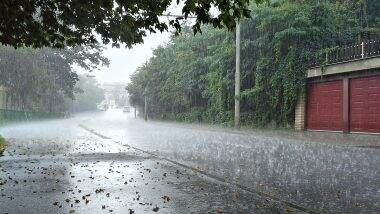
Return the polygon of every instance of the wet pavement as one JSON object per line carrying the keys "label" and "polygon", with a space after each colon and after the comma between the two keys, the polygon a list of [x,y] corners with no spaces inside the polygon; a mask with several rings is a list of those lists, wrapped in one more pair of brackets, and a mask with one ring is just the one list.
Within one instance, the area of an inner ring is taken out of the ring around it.
{"label": "wet pavement", "polygon": [[202,126],[157,122],[144,122],[118,110],[111,111],[79,115],[71,119],[17,124],[1,127],[0,132],[11,142],[4,155],[0,160],[0,213],[95,213],[102,212],[127,213],[132,212],[193,213],[284,213],[304,211],[330,213],[377,213],[380,209],[380,136],[344,135],[320,133],[295,133],[283,131],[234,131]]}
{"label": "wet pavement", "polygon": [[273,213],[300,212],[281,202],[238,187],[200,173],[195,169],[180,165],[145,152],[140,151],[125,145],[121,145],[100,135],[92,133],[78,125],[76,118],[68,120],[37,122],[7,126],[2,128],[1,132],[9,141],[9,145],[3,157],[0,157],[0,213],[156,213],[252,213]]}

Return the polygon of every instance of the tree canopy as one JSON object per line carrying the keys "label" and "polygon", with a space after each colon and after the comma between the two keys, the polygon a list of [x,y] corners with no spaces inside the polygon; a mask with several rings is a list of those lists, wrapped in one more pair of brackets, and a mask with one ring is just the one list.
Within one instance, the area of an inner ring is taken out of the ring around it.
{"label": "tree canopy", "polygon": [[77,88],[76,85],[79,79],[77,73],[73,70],[73,65],[76,64],[89,71],[103,65],[108,65],[109,61],[102,55],[103,47],[96,45],[60,49],[44,48],[40,49],[24,48],[15,49],[8,46],[0,46],[0,85],[7,89],[7,109],[16,109],[29,111],[56,112],[66,111],[69,107],[64,103],[68,99],[74,99],[75,93]]}
{"label": "tree canopy", "polygon": [[[244,20],[241,27],[242,34],[241,71],[243,93],[241,97],[242,111],[242,123],[246,125],[263,126],[269,124],[283,127],[292,125],[294,118],[294,109],[299,93],[304,91],[309,60],[315,57],[321,51],[327,50],[332,47],[355,43],[361,38],[368,39],[380,35],[378,29],[379,19],[368,19],[380,10],[379,5],[377,10],[372,9],[364,17],[363,1],[339,1],[289,0],[287,1],[278,1],[268,6],[252,6],[252,18]],[[233,122],[234,94],[235,53],[235,35],[231,32],[221,29],[216,29],[209,25],[202,28],[203,33],[194,37],[190,28],[185,27],[182,35],[172,38],[169,43],[156,49],[152,58],[135,73],[131,77],[131,82],[127,87],[133,105],[142,107],[144,95],[148,97],[150,117],[155,117],[185,121],[200,121],[216,123],[229,123]],[[374,5],[375,0],[371,0],[366,3]],[[371,20],[368,24],[362,20]],[[147,94],[143,93],[146,88]]]}
{"label": "tree canopy", "polygon": [[[52,0],[3,0],[0,4],[0,43],[16,47],[30,46],[35,47],[52,47],[61,48],[67,46],[74,46],[98,42],[97,35],[100,35],[103,43],[118,46],[122,43],[129,47],[134,44],[141,43],[148,32],[164,31],[168,30],[170,26],[175,28],[178,33],[181,29],[180,21],[194,15],[196,20],[193,26],[193,32],[200,32],[202,24],[211,24],[215,27],[225,27],[232,29],[235,25],[235,20],[251,15],[248,9],[250,0],[176,0],[176,4],[183,4],[181,17],[174,17],[168,22],[160,18],[167,10],[172,3],[171,0],[88,0],[84,1],[72,0],[64,0],[60,1]],[[219,13],[214,17],[210,12],[214,7]],[[259,3],[266,0],[254,0]]]}
{"label": "tree canopy", "polygon": [[89,77],[85,75],[81,75],[80,74],[78,83],[76,85],[77,91],[76,89],[75,99],[73,105],[73,111],[77,112],[92,111],[97,109],[98,104],[100,104],[105,98],[104,90],[100,87],[99,83],[93,78]]}

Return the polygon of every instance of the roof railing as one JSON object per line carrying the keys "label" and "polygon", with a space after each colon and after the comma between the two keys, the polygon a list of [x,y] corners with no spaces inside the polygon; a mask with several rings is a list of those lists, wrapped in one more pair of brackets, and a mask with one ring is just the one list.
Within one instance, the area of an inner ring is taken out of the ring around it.
{"label": "roof railing", "polygon": [[324,65],[329,65],[348,62],[352,61],[380,56],[380,39],[376,39],[378,40],[373,40],[365,41],[351,45],[344,46],[340,47],[336,47],[324,50],[324,51],[317,54],[310,62],[310,67],[318,67]]}

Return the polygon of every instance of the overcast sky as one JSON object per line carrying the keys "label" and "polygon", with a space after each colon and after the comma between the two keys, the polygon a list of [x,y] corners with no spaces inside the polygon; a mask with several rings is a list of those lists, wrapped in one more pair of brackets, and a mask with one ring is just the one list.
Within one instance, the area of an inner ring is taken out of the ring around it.
{"label": "overcast sky", "polygon": [[152,34],[145,38],[144,44],[135,45],[132,49],[122,47],[118,48],[107,47],[107,50],[105,50],[104,54],[110,61],[110,66],[101,68],[100,71],[96,71],[91,73],[91,75],[95,75],[97,80],[101,83],[120,82],[127,83],[131,74],[136,71],[139,66],[143,64],[152,56],[152,52],[157,46],[162,45],[169,41],[170,33],[162,33]]}
{"label": "overcast sky", "polygon": [[[167,32],[162,33],[150,34],[144,39],[144,43],[136,45],[131,49],[123,47],[118,48],[114,48],[110,46],[107,46],[107,50],[105,50],[104,54],[110,61],[110,66],[101,68],[100,71],[94,71],[89,75],[94,75],[98,82],[103,83],[108,83],[117,82],[128,83],[131,74],[135,72],[137,68],[146,62],[152,55],[153,50],[160,45],[162,45],[168,42],[170,38],[171,33]],[[174,4],[169,8],[167,13],[176,14],[174,15],[181,14],[182,7]],[[88,73],[77,67],[74,68],[80,73]]]}

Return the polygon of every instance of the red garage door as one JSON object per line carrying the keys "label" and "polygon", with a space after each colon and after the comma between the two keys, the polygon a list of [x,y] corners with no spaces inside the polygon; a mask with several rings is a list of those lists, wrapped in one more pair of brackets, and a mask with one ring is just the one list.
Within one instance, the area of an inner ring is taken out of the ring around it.
{"label": "red garage door", "polygon": [[380,133],[380,76],[373,76],[371,77],[367,77],[361,78],[351,79],[350,86],[350,128],[351,132],[367,132]]}
{"label": "red garage door", "polygon": [[335,81],[316,83],[311,83],[308,85],[307,118],[307,128],[311,130],[320,130],[343,131],[343,121],[342,123],[343,115],[342,111],[343,99],[343,85],[341,80]]}

